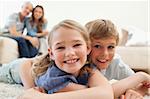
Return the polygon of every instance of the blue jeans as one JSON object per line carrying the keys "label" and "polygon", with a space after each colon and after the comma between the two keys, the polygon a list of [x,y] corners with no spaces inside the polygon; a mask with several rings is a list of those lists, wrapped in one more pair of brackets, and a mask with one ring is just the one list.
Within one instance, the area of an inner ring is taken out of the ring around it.
{"label": "blue jeans", "polygon": [[16,40],[18,44],[19,54],[19,58],[26,57],[27,58],[31,58],[37,55],[38,51],[39,50],[35,47],[32,47],[34,46],[30,43],[31,42],[21,37],[10,37],[15,40]]}

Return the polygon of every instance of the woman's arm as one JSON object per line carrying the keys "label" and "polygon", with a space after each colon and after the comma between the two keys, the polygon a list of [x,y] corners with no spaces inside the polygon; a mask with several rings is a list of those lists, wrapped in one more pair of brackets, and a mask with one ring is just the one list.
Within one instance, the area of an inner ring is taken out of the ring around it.
{"label": "woman's arm", "polygon": [[42,37],[47,36],[48,32],[49,31],[45,30],[41,33],[36,33],[36,37]]}
{"label": "woman's arm", "polygon": [[45,19],[44,18],[44,22],[42,26],[42,32],[40,33],[36,33],[36,37],[42,37],[47,36],[48,32],[46,28],[47,26],[48,21]]}
{"label": "woman's arm", "polygon": [[137,73],[136,73],[133,75],[119,81],[117,81],[117,82],[112,84],[112,85],[114,92],[115,97],[118,97],[123,94],[129,89],[132,89],[138,86],[140,86],[138,85],[144,82],[146,82],[150,83],[150,75],[147,74],[143,72],[139,72]]}
{"label": "woman's arm", "polygon": [[32,45],[37,48],[39,47],[39,39],[37,37],[33,37],[26,35],[21,35],[21,37],[27,40],[29,40]]}

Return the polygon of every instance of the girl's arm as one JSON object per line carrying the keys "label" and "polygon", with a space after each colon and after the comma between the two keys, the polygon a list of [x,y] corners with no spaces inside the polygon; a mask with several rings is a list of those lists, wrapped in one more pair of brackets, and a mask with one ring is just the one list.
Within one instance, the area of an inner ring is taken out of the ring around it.
{"label": "girl's arm", "polygon": [[90,78],[89,77],[88,85],[89,87],[102,86],[110,87],[111,86],[106,78],[101,74],[99,70],[95,69],[97,70],[94,70]]}
{"label": "girl's arm", "polygon": [[66,87],[58,91],[59,92],[65,92],[72,91],[79,90],[87,88],[85,85],[82,85],[74,83],[69,83]]}
{"label": "girl's arm", "polygon": [[140,84],[146,82],[150,83],[150,75],[147,74],[143,72],[140,72],[136,73],[133,75],[121,80],[117,82],[112,84],[112,85],[114,92],[115,97],[118,97],[123,94],[129,89],[132,89],[136,87]]}
{"label": "girl's arm", "polygon": [[26,89],[30,88],[35,87],[34,81],[31,74],[31,73],[32,59],[28,59],[26,60],[20,65],[19,74],[24,87]]}
{"label": "girl's arm", "polygon": [[94,87],[98,86],[105,87],[107,91],[108,90],[112,90],[112,89],[106,78],[97,70],[95,70],[92,74],[92,75],[89,79],[88,83],[88,87],[87,86],[74,83],[70,83],[64,88],[58,91],[59,92],[73,91],[78,90],[84,89],[89,87]]}
{"label": "girl's arm", "polygon": [[97,87],[89,88],[82,90],[67,92],[60,93],[50,94],[40,93],[42,92],[36,91],[36,90],[32,88],[25,91],[22,95],[17,98],[18,99],[84,99],[82,98],[87,99],[114,99],[112,94],[109,93],[113,93],[109,90],[108,91],[104,89],[104,87],[97,86],[99,87]]}
{"label": "girl's arm", "polygon": [[105,94],[105,96],[107,91],[107,95],[112,97],[111,98],[115,97],[113,95],[113,91],[112,87],[109,83],[107,79],[98,71],[100,70],[95,69],[97,70],[94,70],[91,76],[88,81],[88,86],[91,87],[101,87],[99,88],[103,89],[103,91],[101,90],[97,90],[98,93]]}
{"label": "girl's arm", "polygon": [[[98,72],[94,74],[92,78],[91,76],[91,80],[93,79],[97,81],[100,81],[101,83],[102,84],[92,82],[92,80],[90,83],[92,88],[89,88],[83,89],[86,87],[84,86],[80,86],[81,90],[82,88],[83,90],[74,91],[58,93],[52,94],[48,94],[42,93],[38,91],[33,88],[30,89],[25,91],[22,95],[23,96],[18,97],[18,99],[83,99],[83,96],[86,99],[112,99],[114,98],[112,88],[108,83],[106,79],[97,71]],[[74,87],[71,88],[75,88],[77,86],[79,87],[79,85],[78,85],[74,86],[73,83],[71,83],[70,86],[73,85]],[[99,78],[98,79],[94,79],[94,76]],[[98,76],[96,75],[97,73],[98,75]],[[98,77],[99,75],[101,77]],[[92,87],[92,83],[93,85],[93,87]],[[94,86],[98,86],[96,87],[94,87]]]}

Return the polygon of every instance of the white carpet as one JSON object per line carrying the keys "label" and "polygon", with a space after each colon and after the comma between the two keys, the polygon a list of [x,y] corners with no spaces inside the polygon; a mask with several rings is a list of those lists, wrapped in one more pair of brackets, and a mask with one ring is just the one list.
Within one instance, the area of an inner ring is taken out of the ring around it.
{"label": "white carpet", "polygon": [[24,90],[22,86],[21,85],[13,84],[7,84],[0,82],[0,99],[16,99],[16,97],[20,95]]}

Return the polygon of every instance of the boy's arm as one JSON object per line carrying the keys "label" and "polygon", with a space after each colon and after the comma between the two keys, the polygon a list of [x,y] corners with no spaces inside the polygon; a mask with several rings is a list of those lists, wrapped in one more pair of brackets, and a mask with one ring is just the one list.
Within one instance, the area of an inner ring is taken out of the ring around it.
{"label": "boy's arm", "polygon": [[136,98],[140,99],[143,99],[143,96],[139,93],[134,90],[133,90],[130,89],[126,91],[125,95],[121,95],[120,99],[138,99]]}
{"label": "boy's arm", "polygon": [[123,94],[129,89],[132,89],[136,87],[143,82],[150,82],[150,76],[147,74],[143,72],[137,72],[139,73],[135,73],[135,74],[131,76],[121,80],[117,82],[112,84],[112,85],[114,92],[115,97],[118,97]]}

